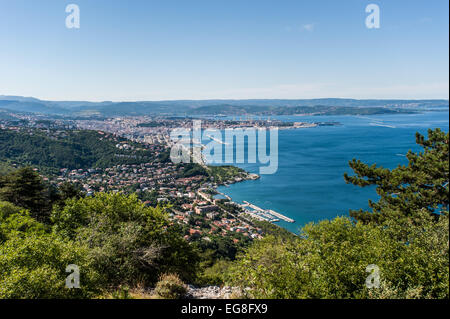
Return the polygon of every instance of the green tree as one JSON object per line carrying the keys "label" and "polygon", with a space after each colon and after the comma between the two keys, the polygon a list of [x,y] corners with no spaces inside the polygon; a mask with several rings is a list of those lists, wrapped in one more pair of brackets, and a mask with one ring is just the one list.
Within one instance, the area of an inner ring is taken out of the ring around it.
{"label": "green tree", "polygon": [[364,211],[350,211],[350,215],[356,219],[365,222],[382,222],[388,218],[415,218],[415,213],[425,208],[431,214],[439,215],[438,210],[443,207],[448,209],[449,203],[449,134],[438,129],[428,131],[428,140],[418,133],[416,135],[416,143],[425,148],[423,152],[417,154],[409,151],[407,155],[408,165],[400,165],[392,170],[377,166],[363,163],[359,160],[353,159],[349,164],[357,176],[344,175],[345,181],[362,187],[376,184],[376,190],[381,199],[377,202],[369,201],[372,212]]}
{"label": "green tree", "polygon": [[[92,263],[87,257],[87,248],[77,243],[65,241],[55,235],[30,233],[25,237],[14,237],[0,245],[0,299],[32,299],[36,298],[45,299],[90,298],[95,296],[101,292],[101,278],[94,269]],[[66,267],[72,264],[78,265],[80,272],[80,289],[69,289],[65,287],[67,275]]]}
{"label": "green tree", "polygon": [[163,209],[147,207],[134,195],[127,196],[122,194],[104,193],[99,193],[94,197],[89,197],[78,199],[70,199],[66,201],[66,206],[62,208],[56,207],[52,215],[52,220],[54,224],[54,231],[69,239],[81,242],[89,247],[89,254],[95,262],[97,268],[112,285],[126,284],[131,285],[143,284],[148,285],[155,283],[160,273],[165,272],[172,272],[177,273],[185,279],[190,279],[195,272],[198,257],[196,253],[182,237],[179,231],[168,218]]}
{"label": "green tree", "polygon": [[29,210],[34,218],[42,222],[47,222],[49,217],[51,205],[47,195],[47,191],[41,177],[31,167],[26,167],[17,170],[4,178],[3,187],[0,188],[0,200],[6,201]]}
{"label": "green tree", "polygon": [[81,183],[77,182],[78,183],[63,182],[58,188],[58,196],[60,201],[64,201],[68,199],[74,198],[78,199],[82,197],[83,197],[82,188],[83,190]]}
{"label": "green tree", "polygon": [[48,228],[43,225],[30,216],[29,212],[10,203],[0,201],[0,243],[12,238],[20,237],[24,237],[32,233],[35,234],[44,234]]}
{"label": "green tree", "polygon": [[[271,236],[256,242],[235,262],[227,276],[229,284],[241,287],[248,297],[257,298],[382,298],[449,298],[448,216],[437,223],[430,219],[408,235],[408,243],[397,240],[396,235],[398,225],[382,226],[354,222],[344,217],[305,226],[298,240],[284,240]],[[380,288],[367,288],[365,282],[368,275],[366,267],[373,264],[379,266],[381,283]]]}
{"label": "green tree", "polygon": [[[61,239],[57,234],[49,234],[50,227],[38,222],[24,209],[7,202],[0,202],[0,298],[86,298],[95,296],[101,289],[101,278],[94,270],[88,256],[87,247],[79,244]],[[75,264],[80,268],[81,282],[81,289],[66,289],[65,280],[68,275],[65,271],[66,267],[71,264]]]}

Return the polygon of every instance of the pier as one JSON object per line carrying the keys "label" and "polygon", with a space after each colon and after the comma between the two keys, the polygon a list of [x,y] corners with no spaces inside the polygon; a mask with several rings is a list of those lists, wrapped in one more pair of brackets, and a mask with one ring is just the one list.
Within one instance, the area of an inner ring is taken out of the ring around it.
{"label": "pier", "polygon": [[272,210],[268,210],[268,211],[270,214],[283,220],[290,223],[294,223],[296,221],[283,215]]}
{"label": "pier", "polygon": [[268,219],[271,219],[271,221],[278,221],[276,218],[283,220],[290,223],[294,223],[296,221],[273,210],[269,209],[270,210],[265,210],[257,206],[246,201],[243,201],[244,203],[243,207],[249,207],[253,209],[261,215]]}

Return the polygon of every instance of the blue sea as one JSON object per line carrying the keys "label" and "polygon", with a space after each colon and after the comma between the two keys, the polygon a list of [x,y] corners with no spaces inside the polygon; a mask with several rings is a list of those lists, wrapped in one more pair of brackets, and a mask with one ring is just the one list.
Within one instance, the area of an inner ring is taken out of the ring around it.
{"label": "blue sea", "polygon": [[[262,175],[259,180],[243,182],[221,187],[218,190],[232,197],[233,201],[241,203],[245,200],[264,209],[272,209],[295,220],[295,223],[277,222],[280,226],[296,233],[305,224],[339,216],[348,216],[350,209],[368,209],[368,200],[378,198],[374,187],[364,188],[346,184],[343,177],[345,172],[352,173],[347,163],[354,158],[359,159],[366,163],[373,163],[391,169],[401,164],[407,164],[406,154],[408,150],[419,151],[420,147],[415,144],[415,133],[427,134],[428,128],[441,128],[448,133],[449,127],[449,112],[427,112],[419,114],[382,115],[372,116],[285,116],[271,118],[285,121],[308,122],[341,122],[341,126],[323,126],[279,131],[279,160],[278,171],[272,175]],[[259,173],[259,164],[236,164],[249,172]]]}

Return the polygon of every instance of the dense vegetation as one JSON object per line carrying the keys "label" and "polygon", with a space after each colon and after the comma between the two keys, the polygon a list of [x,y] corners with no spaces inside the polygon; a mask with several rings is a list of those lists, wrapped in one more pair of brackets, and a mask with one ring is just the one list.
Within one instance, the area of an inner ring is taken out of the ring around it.
{"label": "dense vegetation", "polygon": [[247,176],[246,171],[242,169],[235,166],[226,165],[216,166],[210,166],[204,167],[196,163],[190,163],[186,164],[183,164],[183,169],[180,177],[206,176],[213,179],[217,183],[224,183],[228,181],[232,181],[236,178],[243,178]]}
{"label": "dense vegetation", "polygon": [[[162,207],[147,207],[133,194],[129,195],[108,193],[98,193],[93,197],[85,197],[77,184],[65,183],[56,188],[43,182],[42,178],[33,169],[26,167],[0,177],[0,263],[0,275],[0,298],[73,298],[83,298],[111,294],[116,297],[115,291],[124,287],[153,287],[162,274],[175,274],[185,281],[193,283],[205,283],[218,282],[217,278],[201,274],[218,262],[234,260],[239,249],[249,244],[244,237],[236,244],[231,237],[210,236],[210,241],[196,241],[189,243],[183,238],[184,230],[170,220]],[[82,291],[69,293],[64,287],[65,267],[70,264],[75,264],[80,267],[83,280]],[[61,255],[65,250],[67,254],[63,258]],[[21,259],[26,260],[26,264],[21,264]],[[42,251],[48,249],[48,255]],[[46,285],[39,281],[51,283]]]}
{"label": "dense vegetation", "polygon": [[0,174],[6,174],[14,170],[14,167],[9,164],[5,162],[0,162]]}
{"label": "dense vegetation", "polygon": [[[138,285],[151,286],[155,284],[159,276],[164,273],[177,273],[183,280],[194,281],[199,257],[197,250],[191,246],[181,237],[178,227],[172,223],[162,208],[145,207],[134,195],[99,193],[94,197],[83,197],[72,190],[62,189],[57,191],[58,198],[51,202],[53,208],[49,217],[47,212],[41,210],[41,203],[33,200],[46,188],[41,180],[41,185],[28,188],[28,192],[19,192],[19,204],[26,203],[27,209],[5,201],[0,201],[0,298],[75,298],[99,296],[122,285],[134,287]],[[81,289],[65,289],[66,267],[75,263],[80,269],[82,281]],[[13,174],[29,178],[33,183],[39,181],[39,177],[32,169],[24,168]],[[75,195],[62,201],[63,193]],[[1,194],[5,193],[2,186]]]}
{"label": "dense vegetation", "polygon": [[237,177],[244,177],[246,174],[245,170],[242,169],[235,166],[223,165],[221,166],[208,166],[208,173],[213,177],[215,181],[220,182],[218,183],[229,181],[227,180],[232,180]]}
{"label": "dense vegetation", "polygon": [[145,207],[134,195],[127,196],[119,194],[98,193],[94,198],[71,199],[66,202],[64,207],[55,209],[52,215],[52,223],[53,231],[65,239],[75,241],[90,248],[88,256],[93,260],[105,279],[112,285],[119,285],[123,284],[132,285],[142,284],[147,286],[156,283],[158,273],[175,272],[181,275],[183,279],[193,280],[197,256],[187,242],[180,236],[177,226],[172,224],[162,209]]}
{"label": "dense vegetation", "polygon": [[283,228],[266,221],[254,220],[253,219],[253,224],[262,230],[264,234],[269,235],[282,239],[287,239],[285,240],[294,239],[298,236]]}
{"label": "dense vegetation", "polygon": [[188,164],[183,164],[183,169],[181,175],[181,177],[185,177],[202,176],[207,176],[209,175],[207,170],[203,167],[200,165],[196,163],[186,163]]}
{"label": "dense vegetation", "polygon": [[49,132],[35,129],[22,131],[4,130],[0,129],[0,161],[19,164],[20,165],[29,165],[43,169],[47,172],[62,168],[74,169],[99,168],[105,168],[120,164],[137,164],[149,161],[154,156],[149,151],[137,149],[137,148],[131,150],[119,149],[115,146],[121,142],[133,143],[121,138],[115,137],[94,131],[71,131],[69,130]]}
{"label": "dense vegetation", "polygon": [[[258,298],[396,298],[448,298],[448,216],[437,222],[426,220],[420,228],[410,227],[407,242],[397,239],[397,232],[403,227],[393,223],[387,228],[354,223],[347,218],[339,218],[304,227],[300,239],[286,241],[270,236],[250,247],[232,268],[229,281],[235,285],[250,289],[245,292],[249,297]],[[366,287],[367,267],[373,264],[379,267],[381,284],[379,289]]]}

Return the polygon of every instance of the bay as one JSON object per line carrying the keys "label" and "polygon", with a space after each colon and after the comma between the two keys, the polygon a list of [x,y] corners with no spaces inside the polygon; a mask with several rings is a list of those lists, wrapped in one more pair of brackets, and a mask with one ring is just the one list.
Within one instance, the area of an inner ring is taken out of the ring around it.
{"label": "bay", "polygon": [[[407,164],[406,154],[408,150],[419,151],[420,149],[415,142],[415,132],[426,134],[429,128],[441,128],[448,133],[449,127],[449,112],[428,112],[417,114],[408,114],[365,116],[280,116],[271,118],[284,121],[311,122],[341,122],[341,126],[323,126],[279,131],[279,170],[273,175],[261,175],[260,180],[248,181],[219,187],[219,191],[232,197],[233,201],[241,203],[245,200],[264,209],[272,209],[295,220],[295,223],[277,222],[277,224],[295,233],[305,224],[339,216],[348,216],[350,209],[368,209],[368,199],[377,200],[377,195],[374,187],[363,188],[346,184],[343,177],[344,172],[353,173],[347,163],[353,158],[359,159],[366,163],[375,164],[392,169],[399,165]],[[244,163],[235,165],[253,173],[259,173],[259,164]]]}

